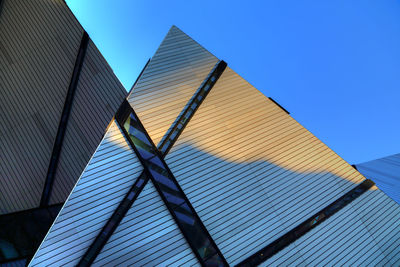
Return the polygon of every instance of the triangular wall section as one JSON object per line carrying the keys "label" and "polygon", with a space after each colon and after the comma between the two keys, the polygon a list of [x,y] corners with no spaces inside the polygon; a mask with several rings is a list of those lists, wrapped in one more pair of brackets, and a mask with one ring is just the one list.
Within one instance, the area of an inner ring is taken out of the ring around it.
{"label": "triangular wall section", "polygon": [[219,60],[200,45],[173,25],[166,36],[141,76],[128,99],[147,131],[155,144],[157,145],[182,110],[214,66]]}

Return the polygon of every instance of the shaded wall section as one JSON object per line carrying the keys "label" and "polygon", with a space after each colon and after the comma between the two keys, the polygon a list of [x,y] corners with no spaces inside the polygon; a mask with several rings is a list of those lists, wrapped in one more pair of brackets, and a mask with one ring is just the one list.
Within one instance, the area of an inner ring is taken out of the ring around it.
{"label": "shaded wall section", "polygon": [[0,213],[6,213],[38,206],[43,188],[45,178],[63,106],[83,32],[77,21],[62,1],[35,1],[3,0],[3,5],[0,17],[1,22],[0,35],[0,67],[2,71],[0,97],[0,146],[2,150],[1,170],[0,203]]}
{"label": "shaded wall section", "polygon": [[87,50],[76,91],[68,124],[58,167],[53,186],[53,192],[50,200],[50,204],[63,202],[67,197],[99,144],[111,119],[122,102],[127,93],[118,80],[110,67],[97,49],[93,42],[90,40]]}
{"label": "shaded wall section", "polygon": [[[0,214],[8,213],[36,207],[39,204],[62,111],[83,32],[82,28],[64,2],[60,0],[27,1],[13,0],[4,0],[0,17],[1,22],[0,35],[0,67],[2,71],[0,87],[0,143],[2,160],[0,162]],[[126,96],[126,92],[91,40],[84,61],[63,144],[50,203],[59,203],[64,201],[95,150],[104,133],[105,129],[122,100]]]}

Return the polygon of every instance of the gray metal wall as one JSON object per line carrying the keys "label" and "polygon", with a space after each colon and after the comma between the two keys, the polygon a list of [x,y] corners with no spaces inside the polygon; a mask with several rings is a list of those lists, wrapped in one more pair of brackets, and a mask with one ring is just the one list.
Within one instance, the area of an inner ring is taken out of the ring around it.
{"label": "gray metal wall", "polygon": [[107,126],[127,93],[118,80],[110,67],[95,46],[91,40],[87,50],[73,104],[63,145],[62,152],[53,187],[50,204],[64,202],[90,159],[101,140],[105,132]]}
{"label": "gray metal wall", "polygon": [[[0,94],[0,145],[1,151],[0,172],[0,214],[13,212],[38,206],[40,199],[60,118],[82,36],[83,30],[64,2],[60,0],[25,1],[19,0],[4,0],[0,18],[0,67],[1,71]],[[60,165],[56,176],[55,189],[52,195],[51,203],[64,201],[101,139],[106,127],[126,93],[110,68],[92,43],[90,43],[85,59],[81,77],[74,101],[61,156]]]}
{"label": "gray metal wall", "polygon": [[359,164],[356,165],[357,169],[365,176],[370,179],[374,181],[380,189],[399,204],[400,204],[400,154],[393,155]]}

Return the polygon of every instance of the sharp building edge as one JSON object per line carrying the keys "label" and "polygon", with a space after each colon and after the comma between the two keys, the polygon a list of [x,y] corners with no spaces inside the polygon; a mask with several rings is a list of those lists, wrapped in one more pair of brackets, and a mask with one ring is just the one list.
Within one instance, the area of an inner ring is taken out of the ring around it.
{"label": "sharp building edge", "polygon": [[[93,44],[89,42],[75,94],[71,113],[58,166],[47,210],[36,209],[44,181],[37,182],[37,202],[14,208],[13,219],[23,216],[48,216],[47,225],[58,214],[29,264],[35,266],[167,265],[237,266],[324,265],[400,265],[400,206],[371,182],[378,174],[362,172],[369,167],[361,163],[354,168],[292,118],[283,107],[263,95],[224,63],[174,25],[142,72],[126,99],[118,88],[122,88]],[[42,113],[47,116],[56,110],[60,116],[77,55],[83,30],[70,14],[75,27],[75,38],[68,39],[71,57],[60,55],[70,60],[58,67],[69,71],[68,75],[58,72],[65,89],[53,98],[58,102]],[[14,79],[20,58],[13,56],[20,50],[12,48],[3,50],[1,64],[7,64],[7,85],[32,79],[32,85],[39,82],[35,76]],[[18,17],[21,9],[29,15],[26,5],[32,2],[5,1],[1,15],[6,14],[6,22]],[[7,147],[12,166],[4,165],[4,171],[15,172],[14,154],[25,145],[38,145],[23,135],[15,144],[8,140]],[[36,152],[45,159],[51,151],[59,123],[45,117],[56,129],[45,131],[37,125],[36,133],[48,136],[48,150]],[[46,0],[46,5],[31,8],[38,17],[48,8],[62,7],[64,13],[57,9],[57,16],[70,13],[62,2]],[[108,116],[82,120],[78,116],[96,108],[109,110]],[[90,142],[95,148],[85,162],[74,149],[83,147]],[[35,94],[31,94],[14,113],[22,115]],[[100,121],[107,125],[115,113],[104,136],[96,125]],[[5,115],[3,119],[12,130],[18,124]],[[13,102],[14,90],[1,90]],[[27,260],[16,257],[15,264],[25,264]],[[9,129],[2,126],[0,134],[5,135]],[[100,97],[94,93],[96,88],[102,88]],[[89,140],[81,140],[74,136],[87,136]],[[82,166],[73,171],[67,165]],[[5,102],[1,109],[14,107]],[[36,62],[29,57],[24,64]],[[16,88],[19,97],[24,90]],[[57,204],[66,200],[61,208]]]}
{"label": "sharp building edge", "polygon": [[368,178],[374,181],[380,189],[400,205],[400,154],[395,154],[389,156],[366,162],[355,165],[358,171]]}

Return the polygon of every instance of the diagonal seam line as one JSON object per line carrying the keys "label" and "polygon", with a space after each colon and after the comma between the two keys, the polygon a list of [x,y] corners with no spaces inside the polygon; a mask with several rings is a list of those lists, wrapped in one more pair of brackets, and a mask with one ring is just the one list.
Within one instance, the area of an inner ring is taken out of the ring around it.
{"label": "diagonal seam line", "polygon": [[[227,65],[224,61],[219,61],[213,68],[183,109],[180,114],[161,140],[158,147],[161,152],[162,159],[169,151],[196,111],[225,69]],[[149,176],[143,171],[109,219],[81,259],[78,266],[88,266],[93,263],[99,253],[120,223],[123,218],[131,207],[149,180]],[[120,128],[124,129],[122,121],[129,116],[129,110],[132,109],[129,103],[125,100],[121,105],[115,116],[116,121],[120,124]],[[125,137],[134,149],[134,145],[131,141],[128,134],[124,131]],[[145,65],[137,80],[139,80],[149,62]]]}
{"label": "diagonal seam line", "polygon": [[50,198],[58,164],[60,156],[69,116],[71,112],[73,101],[75,93],[78,83],[86,52],[89,40],[89,37],[86,31],[84,31],[81,41],[71,78],[64,105],[55,139],[51,156],[47,173],[43,190],[40,202],[40,207],[44,207],[49,204]]}
{"label": "diagonal seam line", "polygon": [[376,184],[372,180],[366,179],[351,190],[303,222],[282,236],[247,258],[235,266],[254,266],[263,262],[279,252],[286,247],[313,229],[356,199]]}

